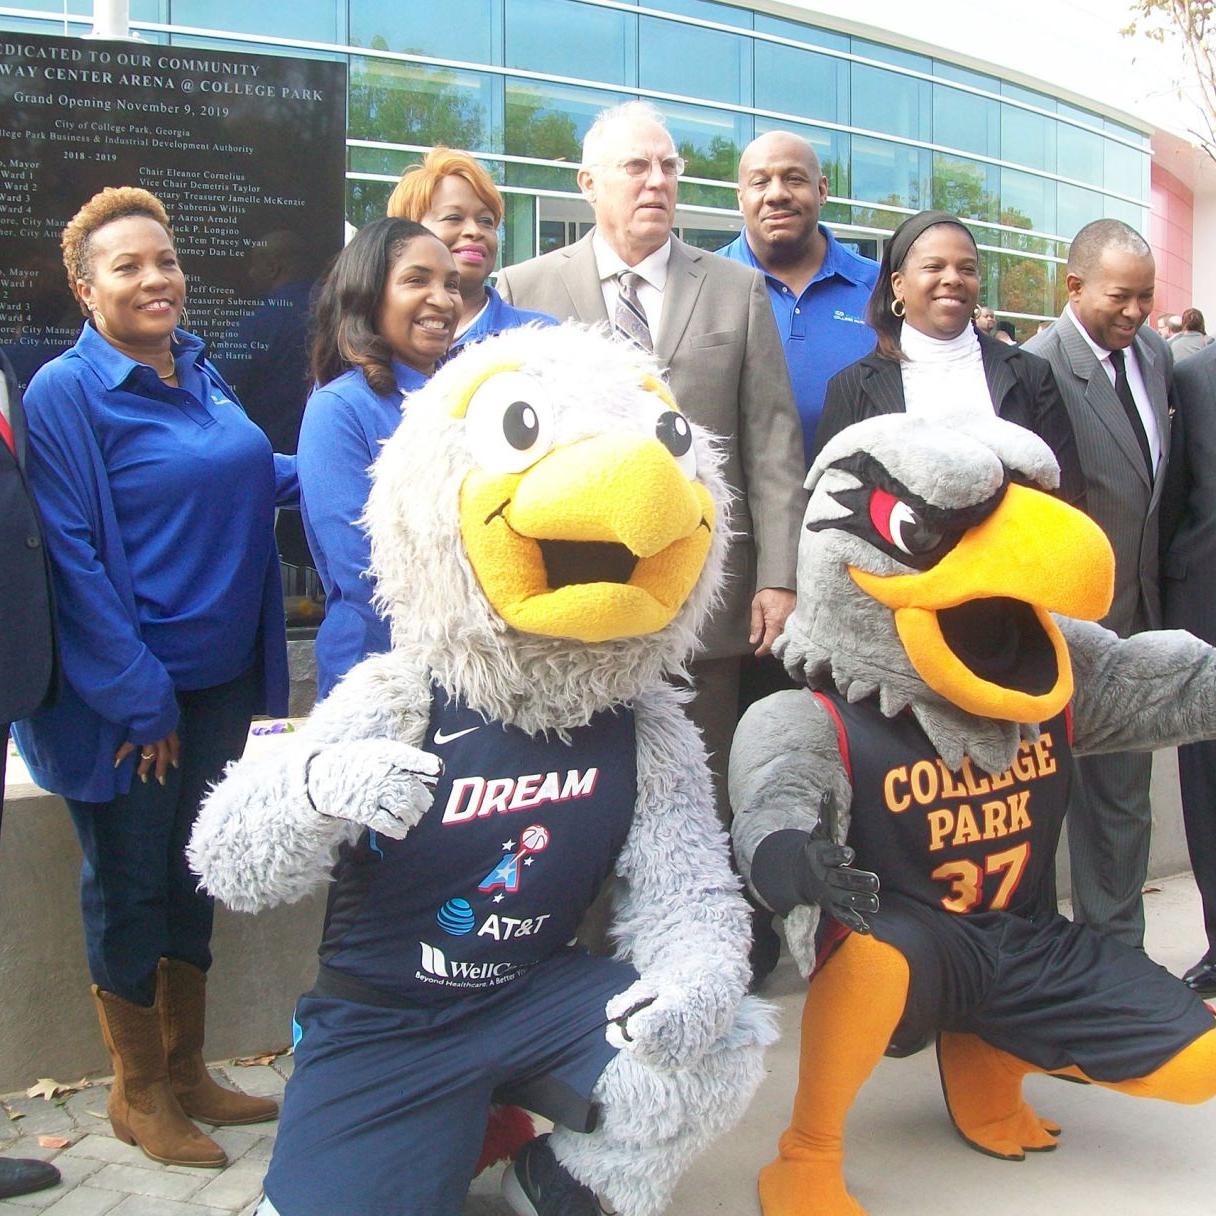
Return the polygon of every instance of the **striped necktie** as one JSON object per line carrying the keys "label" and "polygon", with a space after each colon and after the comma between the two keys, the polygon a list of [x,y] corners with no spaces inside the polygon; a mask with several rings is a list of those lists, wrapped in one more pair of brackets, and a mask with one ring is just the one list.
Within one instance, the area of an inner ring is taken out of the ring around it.
{"label": "striped necktie", "polygon": [[618,294],[614,318],[614,330],[646,352],[653,352],[653,342],[645,311],[637,294],[637,286],[643,281],[641,276],[631,271],[624,271],[617,274]]}

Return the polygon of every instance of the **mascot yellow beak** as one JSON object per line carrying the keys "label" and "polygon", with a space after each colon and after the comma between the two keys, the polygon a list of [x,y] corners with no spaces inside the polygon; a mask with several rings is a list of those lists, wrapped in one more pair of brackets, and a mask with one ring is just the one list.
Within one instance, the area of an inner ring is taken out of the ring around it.
{"label": "mascot yellow beak", "polygon": [[639,434],[607,434],[586,438],[555,449],[522,473],[492,474],[477,469],[467,475],[460,494],[461,534],[472,568],[492,606],[507,624],[526,633],[594,643],[658,632],[673,620],[695,585],[708,554],[716,513],[706,486],[689,479],[659,440]]}
{"label": "mascot yellow beak", "polygon": [[971,714],[1017,722],[1042,722],[1060,712],[1072,696],[1073,682],[1067,647],[1049,612],[1095,621],[1109,610],[1114,584],[1114,557],[1104,532],[1083,513],[1040,491],[1011,484],[997,510],[972,529],[931,569],[915,574],[882,577],[850,566],[849,573],[861,590],[893,610],[897,631],[912,666],[930,688]]}

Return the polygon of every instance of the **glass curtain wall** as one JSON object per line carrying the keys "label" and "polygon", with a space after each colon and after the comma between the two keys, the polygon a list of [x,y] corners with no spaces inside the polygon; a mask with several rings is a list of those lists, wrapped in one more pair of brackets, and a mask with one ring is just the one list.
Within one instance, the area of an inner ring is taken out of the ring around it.
{"label": "glass curtain wall", "polygon": [[[733,187],[738,154],[755,135],[777,128],[797,130],[814,144],[828,178],[831,198],[825,217],[842,237],[873,256],[905,214],[925,206],[943,207],[969,220],[983,255],[986,301],[1014,320],[1022,337],[1062,307],[1067,240],[1087,221],[1107,215],[1146,230],[1149,198],[1149,137],[1133,127],[1000,78],[884,44],[710,0],[653,0],[644,6],[613,0],[303,0],[287,7],[236,0],[132,0],[132,22],[149,41],[342,58],[348,61],[348,219],[357,225],[383,212],[384,200],[401,170],[437,142],[465,148],[482,157],[508,198],[502,245],[506,264],[578,239],[591,223],[574,181],[582,137],[599,110],[632,97],[647,97],[663,112],[689,169],[680,187],[679,229],[686,239],[711,249],[729,241],[740,224]],[[91,0],[9,3],[0,29],[84,32],[91,16]]]}

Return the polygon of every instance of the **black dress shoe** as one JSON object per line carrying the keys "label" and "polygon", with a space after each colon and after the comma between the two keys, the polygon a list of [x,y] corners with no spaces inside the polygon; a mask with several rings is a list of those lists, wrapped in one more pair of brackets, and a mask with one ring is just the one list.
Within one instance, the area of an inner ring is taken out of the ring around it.
{"label": "black dress shoe", "polygon": [[1185,973],[1182,980],[1191,990],[1201,996],[1216,996],[1216,959],[1206,958]]}
{"label": "black dress shoe", "polygon": [[9,1158],[0,1157],[0,1199],[22,1195],[44,1189],[59,1183],[61,1178],[59,1171],[53,1166],[41,1160]]}

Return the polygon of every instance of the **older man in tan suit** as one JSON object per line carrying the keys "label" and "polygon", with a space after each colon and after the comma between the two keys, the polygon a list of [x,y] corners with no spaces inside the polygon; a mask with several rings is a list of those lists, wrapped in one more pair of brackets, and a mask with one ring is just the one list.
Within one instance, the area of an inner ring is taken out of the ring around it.
{"label": "older man in tan suit", "polygon": [[710,748],[720,814],[729,822],[724,772],[737,715],[739,658],[750,650],[766,654],[792,607],[797,544],[804,503],[800,429],[781,347],[762,277],[754,270],[691,247],[672,235],[678,177],[684,166],[658,112],[645,103],[632,102],[602,113],[585,137],[578,183],[595,212],[596,228],[579,242],[503,271],[497,284],[505,300],[559,317],[603,324],[656,354],[683,411],[726,441],[725,474],[735,495],[726,597],[706,629],[693,671],[698,693],[689,711]]}

